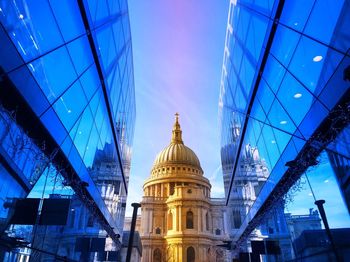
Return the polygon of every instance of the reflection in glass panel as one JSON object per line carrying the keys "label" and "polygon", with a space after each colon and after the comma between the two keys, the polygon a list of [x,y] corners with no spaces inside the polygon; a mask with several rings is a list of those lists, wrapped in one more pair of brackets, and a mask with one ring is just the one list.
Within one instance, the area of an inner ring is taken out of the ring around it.
{"label": "reflection in glass panel", "polygon": [[340,13],[344,5],[349,5],[349,3],[344,3],[347,1],[341,0],[336,1],[326,0],[316,1],[309,18],[304,33],[313,37],[327,44],[331,41],[339,18]]}
{"label": "reflection in glass panel", "polygon": [[[283,106],[289,113],[292,119],[297,127],[299,125],[306,114],[310,108],[314,99],[315,99],[297,80],[288,73],[287,73],[283,80],[279,90],[278,89],[277,97]],[[294,110],[297,108],[299,110]]]}
{"label": "reflection in glass panel", "polygon": [[[330,50],[325,46],[313,41],[306,37],[301,37],[300,41],[290,64],[290,70],[312,93],[317,89],[315,88],[321,89],[325,83],[329,78],[333,72],[329,71],[324,71],[323,69],[326,57],[332,54],[333,63],[337,64],[341,61],[342,56],[333,51]],[[321,83],[318,83],[321,76],[323,80]],[[304,73],[307,71],[307,74]],[[322,84],[322,86],[318,85]]]}
{"label": "reflection in glass panel", "polygon": [[[62,47],[28,64],[28,67],[31,71],[50,103],[54,102],[63,92],[77,77],[75,71],[65,47]],[[54,68],[56,70],[51,70]]]}
{"label": "reflection in glass panel", "polygon": [[312,10],[315,0],[307,0],[301,1],[287,0],[286,2],[285,0],[283,11],[280,19],[281,23],[282,23],[297,30],[297,31],[302,32],[309,17],[310,11]]}
{"label": "reflection in glass panel", "polygon": [[288,66],[291,59],[293,55],[300,38],[300,35],[293,31],[281,25],[279,25],[276,32],[275,39],[272,46],[271,51],[270,51],[277,60],[286,67]]}
{"label": "reflection in glass panel", "polygon": [[[82,112],[87,103],[79,81],[77,81],[59,98],[53,106],[60,119],[68,131],[69,131],[78,118]],[[79,99],[75,98],[79,97]]]}
{"label": "reflection in glass panel", "polygon": [[26,62],[62,44],[63,40],[57,26],[48,1],[44,0],[39,0],[35,1],[0,1],[0,20],[9,34],[18,51]]}

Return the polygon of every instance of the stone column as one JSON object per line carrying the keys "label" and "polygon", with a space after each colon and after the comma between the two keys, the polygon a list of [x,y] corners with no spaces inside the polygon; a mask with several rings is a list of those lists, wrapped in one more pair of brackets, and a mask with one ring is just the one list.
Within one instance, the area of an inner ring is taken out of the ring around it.
{"label": "stone column", "polygon": [[179,207],[179,231],[182,231],[182,207]]}
{"label": "stone column", "polygon": [[178,223],[179,219],[178,220],[179,212],[179,206],[176,206],[175,209],[175,223],[174,227],[176,231],[179,231],[179,221]]}
{"label": "stone column", "polygon": [[227,234],[228,232],[228,226],[227,222],[228,224],[227,217],[227,213],[225,209],[223,212],[223,221],[224,225],[223,223],[224,233]]}
{"label": "stone column", "polygon": [[150,210],[149,213],[149,228],[148,233],[151,233],[153,230],[153,210]]}
{"label": "stone column", "polygon": [[202,221],[201,217],[202,211],[201,213],[201,208],[199,207],[197,208],[198,212],[197,210],[198,221],[197,228],[197,232],[200,232],[202,226],[201,223],[201,219]]}

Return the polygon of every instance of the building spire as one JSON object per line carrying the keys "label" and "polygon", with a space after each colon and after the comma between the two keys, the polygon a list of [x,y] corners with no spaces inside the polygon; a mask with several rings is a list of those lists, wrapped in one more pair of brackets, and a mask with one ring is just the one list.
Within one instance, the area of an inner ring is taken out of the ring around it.
{"label": "building spire", "polygon": [[177,112],[175,115],[175,122],[173,126],[172,135],[171,143],[175,143],[174,144],[178,143],[183,144],[182,137],[182,133],[181,128],[179,122],[179,115]]}

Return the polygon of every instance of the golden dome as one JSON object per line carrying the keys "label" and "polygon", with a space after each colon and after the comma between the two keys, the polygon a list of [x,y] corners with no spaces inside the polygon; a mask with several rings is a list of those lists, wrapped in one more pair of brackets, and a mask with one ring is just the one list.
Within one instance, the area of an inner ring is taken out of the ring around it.
{"label": "golden dome", "polygon": [[188,147],[184,145],[182,138],[182,133],[178,119],[178,113],[175,114],[175,123],[173,127],[172,134],[171,144],[161,151],[157,156],[154,162],[153,169],[162,166],[168,166],[172,164],[181,165],[191,166],[202,171],[199,160],[195,153]]}

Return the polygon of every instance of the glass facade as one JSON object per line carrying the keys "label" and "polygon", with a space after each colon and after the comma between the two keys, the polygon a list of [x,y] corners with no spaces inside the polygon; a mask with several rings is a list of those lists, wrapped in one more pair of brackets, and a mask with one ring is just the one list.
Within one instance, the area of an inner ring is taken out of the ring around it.
{"label": "glass facade", "polygon": [[[350,86],[350,32],[350,2],[345,0],[336,1],[318,0],[303,1],[283,0],[262,1],[254,0],[237,0],[230,3],[221,82],[219,105],[221,128],[221,154],[227,207],[231,209],[231,237],[235,244],[233,256],[244,261],[259,259],[266,261],[308,261],[320,261],[324,259],[339,261],[350,259],[348,232],[350,227],[350,193],[349,152],[350,123],[349,118]],[[323,206],[330,230],[326,228],[321,208],[315,204],[315,200],[326,200]],[[316,238],[320,241],[309,241]]]}
{"label": "glass facade", "polygon": [[76,1],[60,0],[18,1],[0,1],[0,205],[0,261],[114,261],[118,260],[125,212],[135,118],[135,100],[132,49],[127,0],[80,0]]}

